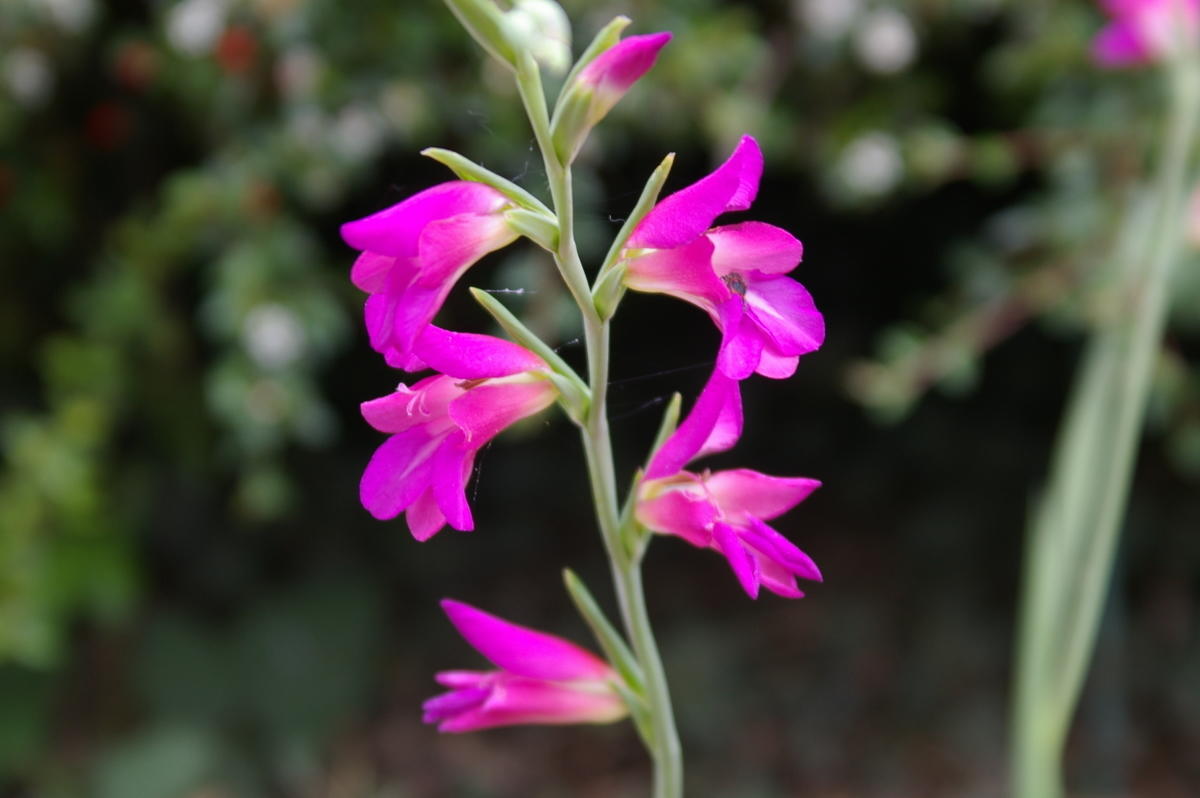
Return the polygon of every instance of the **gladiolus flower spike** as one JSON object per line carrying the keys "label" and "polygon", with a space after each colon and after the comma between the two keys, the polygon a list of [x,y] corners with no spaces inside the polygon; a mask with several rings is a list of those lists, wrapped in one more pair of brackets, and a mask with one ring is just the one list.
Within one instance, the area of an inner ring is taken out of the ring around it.
{"label": "gladiolus flower spike", "polygon": [[814,479],[771,476],[747,469],[696,473],[682,468],[695,457],[730,448],[740,435],[742,418],[738,383],[718,371],[714,373],[686,419],[654,455],[638,488],[635,516],[640,524],[657,533],[675,535],[697,547],[712,548],[724,555],[746,593],[756,599],[761,586],[783,597],[798,598],[804,595],[797,586],[797,577],[821,582],[821,573],[812,559],[765,522],[790,510],[821,485]]}
{"label": "gladiolus flower spike", "polygon": [[459,601],[443,600],[442,607],[461,635],[500,670],[490,671],[446,671],[436,674],[437,682],[450,690],[423,703],[423,721],[437,724],[441,732],[465,732],[506,725],[541,724],[609,723],[627,716],[628,709],[614,685],[620,678],[614,669],[598,657],[568,641],[509,622]]}
{"label": "gladiolus flower spike", "polygon": [[746,135],[728,159],[709,176],[661,200],[634,229],[624,248],[625,284],[636,291],[667,293],[706,310],[723,334],[717,365],[728,378],[743,379],[755,372],[774,379],[792,376],[800,356],[818,349],[824,340],[824,320],[805,287],[785,274],[795,268],[803,255],[802,243],[785,230],[765,223],[749,222],[712,228],[713,221],[723,213],[748,209],[757,193],[763,166],[761,151],[753,138]]}
{"label": "gladiolus flower spike", "polygon": [[457,530],[471,530],[475,524],[464,492],[478,450],[506,427],[553,404],[559,392],[548,378],[549,368],[543,359],[514,343],[484,335],[447,332],[431,325],[425,328],[414,348],[415,355],[442,373],[422,379],[411,387],[400,384],[393,394],[361,404],[363,417],[375,428],[391,435],[374,453],[363,474],[359,490],[363,506],[381,521],[404,513],[414,538],[425,541],[448,523]]}

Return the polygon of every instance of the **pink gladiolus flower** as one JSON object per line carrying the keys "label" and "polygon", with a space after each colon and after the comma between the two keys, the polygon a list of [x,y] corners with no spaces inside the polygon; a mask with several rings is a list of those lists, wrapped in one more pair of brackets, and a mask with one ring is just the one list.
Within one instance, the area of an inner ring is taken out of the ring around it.
{"label": "pink gladiolus flower", "polygon": [[730,378],[742,379],[755,372],[771,378],[787,378],[794,373],[800,355],[815,351],[824,341],[824,320],[806,289],[785,274],[795,268],[803,255],[802,243],[785,230],[765,223],[748,222],[709,229],[713,221],[722,213],[748,209],[757,192],[764,161],[755,139],[746,135],[727,161],[702,180],[663,199],[644,218],[630,236],[624,254],[626,266],[625,285],[635,290],[670,294],[706,310],[723,333],[717,366]]}
{"label": "pink gladiolus flower", "polygon": [[462,636],[501,670],[493,671],[447,671],[436,674],[436,681],[451,690],[423,703],[423,721],[437,724],[441,732],[464,732],[506,725],[543,724],[604,723],[620,720],[628,710],[613,685],[619,678],[614,669],[598,657],[568,641],[505,621],[461,602],[445,599],[441,605]]}
{"label": "pink gladiolus flower", "polygon": [[363,252],[352,266],[351,278],[356,286],[370,295],[365,305],[365,319],[372,347],[383,354],[390,365],[410,371],[422,370],[426,365],[412,351],[423,329],[430,323],[459,277],[483,256],[516,240],[518,234],[506,223],[503,212],[512,206],[508,199],[493,188],[473,182],[453,181],[429,188],[389,208],[342,226],[343,240]]}
{"label": "pink gladiolus flower", "polygon": [[1143,64],[1161,59],[1185,47],[1195,47],[1200,33],[1200,0],[1102,0],[1102,4],[1113,19],[1097,36],[1093,43],[1093,56],[1104,66],[1119,67]]}
{"label": "pink gladiolus flower", "polygon": [[756,599],[761,586],[783,597],[799,598],[804,595],[797,587],[796,577],[821,581],[821,574],[812,559],[765,522],[791,509],[821,484],[814,479],[771,476],[747,469],[699,473],[683,470],[683,466],[697,456],[730,448],[741,434],[741,410],[737,382],[716,371],[686,419],[653,456],[639,488],[635,514],[638,521],[651,531],[678,536],[695,546],[713,548],[724,555],[746,593]]}
{"label": "pink gladiolus flower", "polygon": [[361,404],[363,416],[374,428],[391,435],[374,453],[363,474],[360,485],[361,504],[381,521],[404,513],[414,538],[425,541],[448,523],[457,530],[473,530],[473,518],[464,492],[478,450],[506,427],[551,405],[559,393],[545,375],[549,368],[541,358],[516,344],[483,335],[447,332],[431,325],[422,333],[414,348],[415,355],[443,373],[428,377],[409,387],[401,383],[393,394]]}

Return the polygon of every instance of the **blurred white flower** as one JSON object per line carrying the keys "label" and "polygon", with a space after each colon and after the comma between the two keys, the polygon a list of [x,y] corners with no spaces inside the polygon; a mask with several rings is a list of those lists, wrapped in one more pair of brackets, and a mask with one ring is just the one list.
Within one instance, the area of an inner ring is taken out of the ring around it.
{"label": "blurred white flower", "polygon": [[904,166],[898,143],[894,137],[884,132],[874,131],[856,138],[843,151],[836,166],[837,174],[844,186],[854,194],[865,197],[876,197],[884,194],[895,188],[902,178]]}
{"label": "blurred white flower", "polygon": [[318,52],[313,48],[303,45],[290,47],[279,58],[275,70],[276,83],[284,96],[292,99],[308,97],[314,91],[322,68],[322,61]]}
{"label": "blurred white flower", "polygon": [[901,71],[912,63],[917,53],[917,36],[907,16],[894,8],[882,8],[869,13],[858,26],[855,36],[855,49],[860,60],[869,70],[883,74],[893,74]]}
{"label": "blurred white flower", "polygon": [[9,91],[18,102],[26,106],[40,105],[48,96],[54,84],[54,75],[50,61],[44,53],[36,49],[25,47],[16,47],[4,57],[0,71]]}
{"label": "blurred white flower", "polygon": [[166,36],[171,45],[181,52],[192,55],[201,55],[212,51],[225,25],[228,12],[228,0],[181,0],[168,11],[165,22]]}
{"label": "blurred white flower", "polygon": [[36,0],[36,4],[47,12],[49,17],[62,29],[74,33],[78,33],[87,27],[95,17],[96,11],[94,0]]}
{"label": "blurred white flower", "polygon": [[261,368],[269,370],[287,366],[303,355],[306,348],[306,338],[303,326],[292,311],[278,303],[267,303],[256,306],[247,313],[242,326],[242,343],[250,358]]}
{"label": "blurred white flower", "polygon": [[796,0],[793,7],[795,13],[805,26],[816,37],[826,39],[838,39],[848,32],[861,12],[862,6],[861,0]]}
{"label": "blurred white flower", "polygon": [[382,147],[385,137],[385,124],[380,114],[362,105],[353,105],[344,109],[337,117],[333,125],[331,144],[334,150],[343,157],[353,160],[360,160],[372,156]]}

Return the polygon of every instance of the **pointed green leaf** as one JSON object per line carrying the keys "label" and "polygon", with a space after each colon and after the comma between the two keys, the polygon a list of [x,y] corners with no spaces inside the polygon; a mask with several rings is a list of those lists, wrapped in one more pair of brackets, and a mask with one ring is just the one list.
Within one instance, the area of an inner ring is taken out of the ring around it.
{"label": "pointed green leaf", "polygon": [[492,0],[445,0],[446,4],[471,36],[492,56],[509,68],[514,68],[517,62],[516,53],[506,32],[503,14]]}
{"label": "pointed green leaf", "polygon": [[570,569],[563,569],[564,584],[573,602],[590,628],[609,661],[622,677],[631,690],[640,697],[644,694],[644,681],[639,663],[621,636],[607,619],[603,612],[580,578]]}
{"label": "pointed green leaf", "polygon": [[644,187],[641,195],[613,242],[600,269],[598,280],[603,277],[619,258],[621,250],[637,225],[653,207],[668,176],[674,160],[674,153],[669,153],[653,172]]}
{"label": "pointed green leaf", "polygon": [[553,217],[553,212],[543,203],[530,193],[513,182],[491,171],[456,152],[441,148],[426,148],[420,153],[446,166],[462,179],[487,185],[499,191],[516,204],[533,211],[539,212]]}
{"label": "pointed green leaf", "polygon": [[590,392],[582,380],[566,362],[543,341],[524,325],[518,318],[493,296],[478,288],[472,287],[470,291],[475,300],[491,315],[506,333],[518,343],[540,356],[551,366],[554,371],[572,381],[586,395],[590,397]]}
{"label": "pointed green leaf", "polygon": [[678,426],[681,409],[681,395],[677,392],[672,395],[665,411],[653,444],[650,450],[651,456],[658,451]]}
{"label": "pointed green leaf", "polygon": [[610,269],[598,279],[592,290],[593,301],[601,321],[609,321],[615,314],[618,306],[626,290],[623,281],[626,269],[619,265]]}

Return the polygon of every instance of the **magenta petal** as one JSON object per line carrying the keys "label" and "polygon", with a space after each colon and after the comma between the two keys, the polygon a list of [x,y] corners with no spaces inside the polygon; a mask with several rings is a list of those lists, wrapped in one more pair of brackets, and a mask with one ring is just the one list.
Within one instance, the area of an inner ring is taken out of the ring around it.
{"label": "magenta petal", "polygon": [[759,358],[756,373],[771,379],[786,379],[792,376],[797,369],[799,357],[781,355],[765,347]]}
{"label": "magenta petal", "polygon": [[773,593],[784,598],[796,599],[803,598],[805,593],[799,589],[795,575],[778,564],[768,560],[758,560],[759,571],[758,575],[759,583]]}
{"label": "magenta petal", "polygon": [[363,291],[370,293],[382,290],[386,284],[390,273],[396,266],[397,258],[366,251],[361,253],[353,265],[351,271],[351,280],[356,287]]}
{"label": "magenta petal", "polygon": [[624,93],[653,66],[661,49],[670,41],[672,35],[669,31],[628,37],[600,54],[579,73],[579,82],[592,85],[597,91],[618,96]]}
{"label": "magenta petal", "polygon": [[1142,64],[1150,60],[1151,54],[1132,24],[1125,22],[1114,22],[1102,30],[1093,40],[1092,53],[1096,61],[1104,66],[1118,67]]}
{"label": "magenta petal", "polygon": [[819,582],[823,580],[820,570],[811,558],[780,533],[760,520],[752,517],[739,531],[744,543],[750,546],[762,555],[788,571],[806,579]]}
{"label": "magenta petal", "polygon": [[718,351],[717,366],[719,371],[729,378],[735,380],[745,379],[755,372],[759,365],[762,353],[767,343],[767,337],[763,330],[748,317],[742,296],[733,296],[717,308],[718,323],[723,332],[721,344]]}
{"label": "magenta petal", "polygon": [[449,405],[449,415],[465,435],[467,443],[476,450],[504,429],[519,420],[539,412],[552,404],[557,396],[557,389],[549,381],[535,377],[515,377],[505,381],[489,381],[469,390]]}
{"label": "magenta petal", "polygon": [[637,501],[636,518],[646,528],[658,533],[675,535],[698,547],[707,547],[712,543],[710,530],[717,517],[717,510],[702,492],[683,489],[666,489],[658,496]]}
{"label": "magenta petal", "polygon": [[464,639],[497,666],[512,673],[529,678],[562,681],[609,680],[615,673],[608,664],[584,649],[566,640],[506,621],[462,602],[446,599],[441,602],[443,609]]}
{"label": "magenta petal", "polygon": [[737,382],[715,370],[687,417],[653,456],[647,468],[646,479],[655,479],[675,474],[696,457],[732,448],[741,435],[743,422],[740,392]]}
{"label": "magenta petal", "polygon": [[759,326],[768,333],[773,342],[772,348],[779,354],[790,356],[806,354],[816,350],[824,343],[825,327],[823,315],[817,310],[810,294],[802,285],[791,278],[779,275],[764,276],[750,274],[745,298],[748,308],[748,313]]}
{"label": "magenta petal", "polygon": [[432,368],[454,378],[469,380],[500,377],[547,368],[547,364],[539,357],[523,347],[508,341],[487,335],[451,332],[431,325],[426,327],[417,340],[414,352]]}
{"label": "magenta petal", "polygon": [[734,469],[714,473],[705,478],[705,485],[724,515],[739,524],[747,517],[772,519],[786,512],[809,496],[821,483],[813,479],[772,476],[748,469]]}
{"label": "magenta petal", "polygon": [[734,529],[725,523],[716,523],[713,529],[713,546],[726,557],[739,582],[747,594],[752,598],[757,598],[759,590],[758,567],[753,557],[743,547]]}
{"label": "magenta petal", "polygon": [[[486,697],[478,702],[477,688],[467,688],[469,694],[459,699],[434,698],[425,705],[429,715],[429,702],[439,702],[431,708],[440,718],[439,732],[457,733],[518,724],[562,724],[611,722],[624,716],[627,711],[621,698],[612,689],[598,689],[593,685],[577,686],[521,677],[502,672],[495,673]],[[450,707],[459,706],[458,713],[448,717]]]}
{"label": "magenta petal", "polygon": [[472,265],[485,255],[515,241],[518,235],[507,223],[502,215],[463,214],[429,223],[421,233],[419,242],[420,284],[429,287],[450,287]]}
{"label": "magenta petal", "polygon": [[693,184],[661,200],[636,227],[629,240],[628,247],[666,249],[682,246],[704,233],[718,216],[725,212],[748,209],[756,194],[763,167],[762,154],[756,141],[751,136],[744,136],[729,158],[712,173]]}
{"label": "magenta petal", "polygon": [[461,531],[469,531],[474,528],[473,519],[465,493],[465,489],[473,466],[474,450],[467,447],[459,431],[448,436],[442,443],[433,458],[431,478],[431,486],[437,506],[450,526]]}
{"label": "magenta petal", "polygon": [[[438,506],[432,485],[410,505],[405,513],[405,519],[412,535],[415,539],[422,542],[427,540],[443,528],[446,523],[446,518]],[[430,476],[428,481],[432,482],[433,467],[430,462],[429,470]]]}
{"label": "magenta petal", "polygon": [[360,500],[364,507],[378,520],[392,519],[407,509],[428,486],[432,473],[430,459],[436,445],[422,428],[415,428],[390,437],[376,450],[363,473],[360,483]]}
{"label": "magenta petal", "polygon": [[755,271],[767,274],[780,274],[792,271],[803,257],[803,244],[787,231],[769,224],[752,221],[714,228],[706,235],[713,243],[712,267],[718,275]]}
{"label": "magenta petal", "polygon": [[628,259],[624,282],[630,288],[638,291],[668,294],[692,303],[710,312],[731,293],[724,283],[714,272],[711,260],[713,245],[704,235],[685,245],[672,249],[655,250]]}
{"label": "magenta petal", "polygon": [[369,296],[364,303],[364,321],[371,347],[376,351],[383,351],[386,347],[389,340],[393,324],[392,315],[394,304],[388,297],[382,294],[377,293]]}
{"label": "magenta petal", "polygon": [[[401,432],[419,424],[427,424],[438,419],[448,419],[448,407],[451,401],[463,394],[463,389],[457,385],[453,379],[443,375],[434,375],[418,381],[411,389],[401,383],[392,394],[362,403],[360,407],[364,419],[376,429],[382,432],[395,433]],[[448,422],[444,427],[449,428]]]}
{"label": "magenta petal", "polygon": [[344,224],[341,229],[343,239],[354,248],[395,257],[411,258],[417,255],[420,236],[425,227],[434,221],[465,213],[496,213],[508,202],[500,192],[481,184],[464,181],[453,181],[429,188],[395,205],[364,218]]}
{"label": "magenta petal", "polygon": [[490,686],[468,687],[454,690],[427,700],[422,705],[423,716],[422,721],[426,723],[439,723],[461,715],[482,705],[491,692]]}

